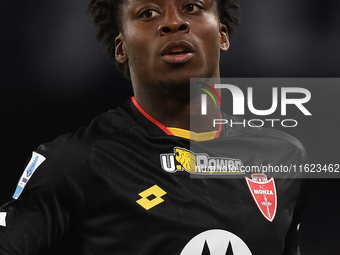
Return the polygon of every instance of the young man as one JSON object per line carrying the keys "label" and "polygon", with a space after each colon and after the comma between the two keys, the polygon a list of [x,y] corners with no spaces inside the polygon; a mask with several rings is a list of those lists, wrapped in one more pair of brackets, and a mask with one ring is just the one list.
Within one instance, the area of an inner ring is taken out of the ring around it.
{"label": "young man", "polygon": [[[192,172],[199,159],[223,162],[234,166],[303,164],[306,158],[305,150],[293,137],[272,130],[252,129],[236,129],[226,126],[213,129],[204,122],[200,122],[201,115],[190,97],[190,78],[197,77],[219,78],[219,66],[220,52],[226,51],[229,46],[228,36],[238,27],[238,19],[230,13],[237,5],[228,1],[206,0],[193,1],[181,0],[91,0],[89,10],[100,29],[98,35],[108,46],[108,52],[117,59],[118,66],[131,80],[135,96],[123,106],[94,119],[90,126],[79,130],[76,134],[61,136],[51,143],[41,145],[33,154],[20,180],[13,196],[14,200],[2,207],[0,214],[0,254],[101,254],[169,254],[194,255],[298,254],[296,235],[304,200],[302,181],[297,179],[275,179],[263,174],[238,178],[217,179],[191,178],[187,172]],[[221,113],[218,107],[210,107],[210,116],[219,117]],[[191,131],[190,118],[200,123]],[[193,147],[189,147],[190,135],[192,141]]]}

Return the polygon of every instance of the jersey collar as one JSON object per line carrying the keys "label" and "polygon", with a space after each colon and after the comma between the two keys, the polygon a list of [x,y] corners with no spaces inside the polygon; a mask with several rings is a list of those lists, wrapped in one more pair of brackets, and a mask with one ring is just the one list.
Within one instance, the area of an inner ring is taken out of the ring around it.
{"label": "jersey collar", "polygon": [[222,124],[217,131],[200,133],[191,132],[187,130],[176,128],[167,128],[161,123],[150,115],[139,105],[134,96],[124,105],[124,106],[133,117],[144,126],[154,134],[157,135],[163,135],[165,134],[171,136],[176,136],[197,141],[202,141],[211,140],[219,137],[222,130]]}

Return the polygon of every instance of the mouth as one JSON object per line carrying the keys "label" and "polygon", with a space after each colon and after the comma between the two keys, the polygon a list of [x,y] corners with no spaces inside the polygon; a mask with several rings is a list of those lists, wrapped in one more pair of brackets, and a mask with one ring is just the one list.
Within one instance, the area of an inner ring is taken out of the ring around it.
{"label": "mouth", "polygon": [[194,55],[194,48],[190,43],[183,41],[179,41],[181,42],[172,42],[166,45],[163,49],[161,53],[161,58],[167,62],[177,64],[185,63],[192,59]]}

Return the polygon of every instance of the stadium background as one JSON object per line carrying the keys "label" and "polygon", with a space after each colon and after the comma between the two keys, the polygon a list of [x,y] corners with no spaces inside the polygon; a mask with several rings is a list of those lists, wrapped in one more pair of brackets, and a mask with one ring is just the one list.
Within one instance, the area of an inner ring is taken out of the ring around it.
{"label": "stadium background", "polygon": [[[0,204],[7,202],[11,198],[26,161],[33,149],[43,142],[49,141],[62,134],[76,131],[80,127],[88,124],[92,118],[125,102],[132,94],[131,85],[116,70],[113,64],[103,52],[104,47],[95,40],[96,29],[91,20],[85,13],[86,5],[84,1],[49,0],[14,1],[4,0],[0,4],[1,33],[0,46],[0,119],[1,142],[0,151]],[[283,1],[257,0],[259,1],[241,1],[243,16],[241,28],[238,35],[231,39],[231,49],[222,56],[221,67],[222,77],[340,77],[340,54],[338,50],[340,38],[340,2],[335,0]],[[319,88],[312,88],[312,98],[307,107],[314,115],[309,119],[304,119],[298,127],[286,131],[299,139],[307,149],[312,163],[340,163],[339,103],[340,87],[323,87],[321,83]],[[301,224],[301,240],[302,254],[340,254],[339,237],[340,213],[340,179],[315,180],[310,202]]]}

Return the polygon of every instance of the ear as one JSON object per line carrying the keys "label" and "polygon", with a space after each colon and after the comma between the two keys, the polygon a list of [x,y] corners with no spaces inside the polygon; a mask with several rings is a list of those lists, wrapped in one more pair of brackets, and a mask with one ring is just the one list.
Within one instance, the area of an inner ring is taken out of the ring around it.
{"label": "ear", "polygon": [[230,46],[229,39],[228,30],[226,26],[224,24],[220,23],[220,51],[223,52],[224,52],[228,50]]}
{"label": "ear", "polygon": [[124,37],[122,33],[120,33],[115,39],[115,59],[116,59],[118,63],[123,64],[127,62],[128,60],[128,58],[126,50],[125,41]]}

